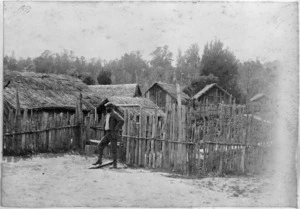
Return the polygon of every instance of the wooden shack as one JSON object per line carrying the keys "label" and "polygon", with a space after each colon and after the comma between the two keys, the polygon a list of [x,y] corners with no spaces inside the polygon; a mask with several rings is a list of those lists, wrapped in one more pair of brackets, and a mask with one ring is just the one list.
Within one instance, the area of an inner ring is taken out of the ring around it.
{"label": "wooden shack", "polygon": [[235,103],[235,101],[234,97],[221,87],[215,83],[214,83],[206,86],[196,94],[192,97],[194,106],[200,106],[213,104],[211,105],[217,105],[221,103],[227,104],[231,104]]}
{"label": "wooden shack", "polygon": [[[152,85],[145,93],[145,97],[149,99],[162,109],[164,111],[165,111],[168,105],[176,104],[177,106],[177,94],[176,85],[174,84],[169,84],[161,82],[157,82]],[[190,99],[190,97],[185,93],[181,91],[180,93],[181,99],[181,104],[184,106],[188,106]]]}
{"label": "wooden shack", "polygon": [[267,110],[267,106],[268,106],[270,102],[270,98],[264,94],[263,93],[259,93],[255,95],[249,100],[250,102],[250,109],[254,112],[268,111]]}
{"label": "wooden shack", "polygon": [[142,95],[142,93],[139,85],[137,84],[119,84],[117,85],[90,85],[89,88],[93,91],[97,93],[97,95],[102,97],[107,98],[114,96],[131,97],[141,97]]}
{"label": "wooden shack", "polygon": [[4,71],[4,82],[8,84],[3,91],[3,116],[3,151],[7,156],[8,154],[33,153],[57,150],[66,150],[76,147],[83,147],[83,129],[81,129],[84,116],[94,109],[103,100],[100,96],[94,95],[87,85],[77,78],[65,75],[48,74],[28,72]]}

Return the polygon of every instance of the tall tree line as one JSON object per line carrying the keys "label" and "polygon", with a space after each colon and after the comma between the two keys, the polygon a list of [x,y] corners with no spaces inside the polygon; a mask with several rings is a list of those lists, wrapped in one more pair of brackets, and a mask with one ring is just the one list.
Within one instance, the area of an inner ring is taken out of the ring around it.
{"label": "tall tree line", "polygon": [[4,70],[25,71],[30,71],[40,73],[46,73],[67,74],[79,78],[88,85],[99,84],[115,84],[138,83],[144,91],[154,83],[159,81],[169,83],[177,82],[183,87],[185,92],[192,96],[208,84],[213,83],[217,83],[231,94],[236,97],[238,102],[244,103],[257,93],[269,91],[276,83],[278,67],[278,63],[274,62],[270,63],[262,63],[258,60],[254,61],[240,62],[228,48],[224,48],[223,43],[219,40],[213,40],[205,45],[201,57],[198,44],[193,44],[184,52],[178,49],[175,66],[173,66],[174,56],[167,45],[156,47],[150,55],[151,60],[145,60],[139,51],[126,53],[118,59],[107,61],[100,58],[87,59],[83,56],[78,57],[71,51],[64,50],[62,53],[53,53],[46,49],[41,55],[35,58],[22,58],[16,59],[13,53],[4,57]]}

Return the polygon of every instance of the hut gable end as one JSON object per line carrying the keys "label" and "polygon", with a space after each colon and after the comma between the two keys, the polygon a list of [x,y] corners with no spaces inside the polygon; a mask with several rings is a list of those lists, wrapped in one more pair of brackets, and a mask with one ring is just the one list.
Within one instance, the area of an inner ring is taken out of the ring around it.
{"label": "hut gable end", "polygon": [[[155,83],[146,91],[145,96],[147,97],[157,104],[159,105],[157,106],[163,107],[165,106],[167,101],[172,100],[175,102],[177,102],[177,96],[176,85],[174,84],[169,84],[160,82],[156,82],[158,83]],[[186,93],[182,92],[181,91],[182,103],[183,104],[187,104],[190,98]]]}
{"label": "hut gable end", "polygon": [[210,104],[212,103],[217,104],[223,102],[227,103],[231,103],[233,98],[228,92],[221,87],[215,83],[213,83],[206,86],[196,94],[193,96],[193,100],[194,100],[202,104]]}

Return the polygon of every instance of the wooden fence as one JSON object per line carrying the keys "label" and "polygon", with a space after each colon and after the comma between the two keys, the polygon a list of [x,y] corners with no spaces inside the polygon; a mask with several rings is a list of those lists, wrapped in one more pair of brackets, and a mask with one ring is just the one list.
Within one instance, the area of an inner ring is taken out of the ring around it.
{"label": "wooden fence", "polygon": [[271,146],[272,142],[269,133],[272,125],[263,121],[254,120],[252,116],[245,115],[245,106],[237,105],[225,105],[221,104],[218,106],[209,105],[201,107],[201,112],[196,114],[197,110],[189,110],[181,108],[181,116],[178,114],[177,107],[173,105],[168,108],[164,119],[158,120],[157,115],[144,115],[141,107],[141,118],[138,123],[134,115],[129,115],[125,111],[125,123],[123,129],[123,139],[126,144],[126,160],[127,164],[133,164],[139,166],[151,168],[161,168],[187,174],[203,174],[212,172],[223,173],[236,173],[249,172],[258,173],[269,163],[272,158]]}
{"label": "wooden fence", "polygon": [[28,118],[25,109],[24,117],[21,118],[11,111],[9,114],[9,120],[4,122],[3,150],[4,155],[11,154],[31,153],[51,151],[66,150],[71,148],[75,141],[78,134],[77,126],[75,119],[75,114],[62,114],[53,113],[53,114],[44,112],[40,114],[36,114],[32,117]]}
{"label": "wooden fence", "polygon": [[[151,112],[147,111],[147,107],[140,107],[139,113],[130,111],[130,107],[122,106],[125,122],[122,131],[122,137],[120,141],[118,154],[121,160],[129,164],[143,167],[165,169],[169,171],[174,171],[186,174],[203,174],[212,172],[223,173],[230,173],[249,172],[258,173],[271,163],[272,155],[272,123],[255,119],[253,115],[246,115],[245,106],[237,105],[227,105],[221,104],[217,106],[213,105],[200,106],[195,109],[170,103],[166,108],[165,115],[158,115],[158,108]],[[84,116],[82,110],[82,101],[80,97],[75,113],[67,112],[62,113],[50,112],[37,112],[24,110],[22,114],[18,106],[16,111],[10,109],[4,120],[3,150],[5,155],[16,154],[66,150],[77,148],[84,150],[86,139],[94,139],[99,140],[104,136],[103,123],[103,115],[98,115],[96,111],[91,112]],[[109,146],[104,153],[107,157],[111,156]]]}

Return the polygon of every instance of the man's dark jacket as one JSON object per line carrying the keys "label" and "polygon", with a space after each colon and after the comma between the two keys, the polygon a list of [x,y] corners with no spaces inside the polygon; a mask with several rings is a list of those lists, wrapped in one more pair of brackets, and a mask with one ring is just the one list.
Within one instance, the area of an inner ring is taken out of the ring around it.
{"label": "man's dark jacket", "polygon": [[[124,123],[124,119],[117,113],[113,110],[112,111],[110,114],[109,123],[109,128],[111,132],[112,137],[114,138],[118,138],[120,129],[121,129]],[[105,129],[106,121],[106,116],[104,120],[104,126],[103,126]],[[104,131],[104,134],[106,134],[106,131]]]}

